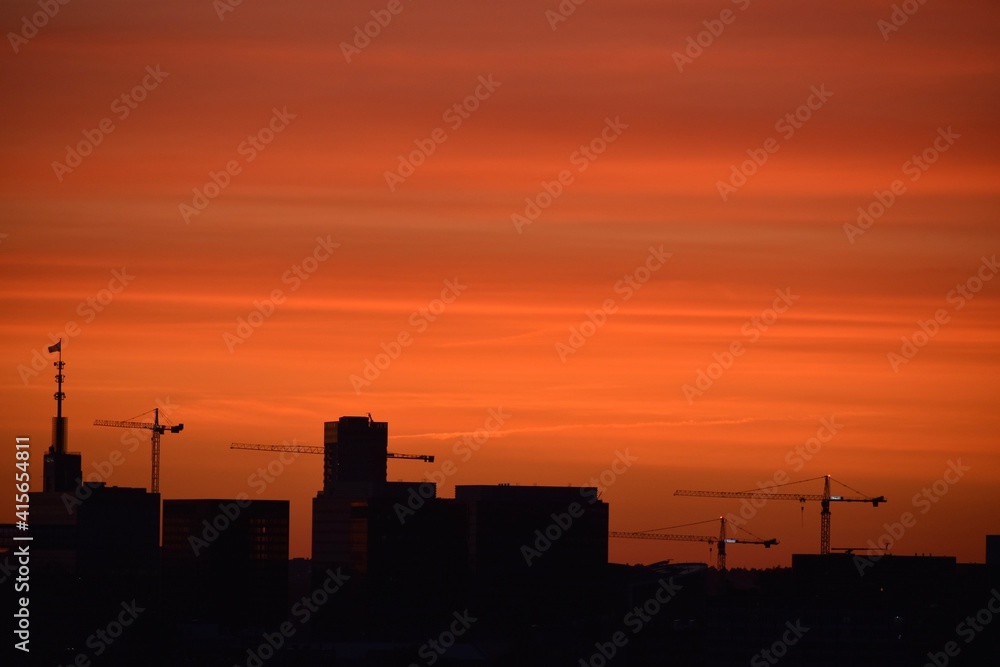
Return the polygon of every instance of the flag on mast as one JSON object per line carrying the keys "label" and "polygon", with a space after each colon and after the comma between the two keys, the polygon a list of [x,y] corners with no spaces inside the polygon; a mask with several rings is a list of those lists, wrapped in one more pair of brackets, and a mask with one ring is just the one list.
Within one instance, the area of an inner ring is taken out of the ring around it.
{"label": "flag on mast", "polygon": [[49,346],[48,348],[48,352],[51,353],[57,352],[61,352],[61,339],[53,345]]}

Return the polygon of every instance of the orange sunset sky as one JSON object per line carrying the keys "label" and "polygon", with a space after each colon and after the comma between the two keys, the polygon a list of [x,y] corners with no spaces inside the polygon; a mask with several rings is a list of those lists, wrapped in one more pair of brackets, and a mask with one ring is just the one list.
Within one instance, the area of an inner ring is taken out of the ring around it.
{"label": "orange sunset sky", "polygon": [[[740,510],[738,501],[673,497],[678,488],[740,490],[785,475],[794,480],[830,475],[867,494],[887,496],[886,506],[834,505],[833,547],[865,546],[909,510],[917,519],[892,549],[982,562],[986,533],[1000,533],[998,233],[1000,8],[993,0],[906,2],[910,15],[889,0],[826,2],[587,0],[563,17],[558,0],[486,3],[437,0],[90,2],[69,2],[47,17],[37,3],[18,0],[0,5],[0,75],[5,95],[0,190],[3,319],[0,323],[0,442],[30,434],[37,491],[54,408],[51,337],[63,336],[70,450],[83,452],[85,472],[122,450],[108,485],[149,486],[149,444],[128,451],[120,430],[92,426],[94,419],[127,419],[163,404],[186,430],[163,438],[162,497],[290,499],[293,556],[310,556],[311,499],[321,485],[321,457],[302,455],[263,488],[252,476],[276,456],[228,449],[231,442],[322,444],[323,421],[368,413],[389,424],[390,451],[436,454],[438,462],[389,461],[389,479],[418,479],[454,463],[438,494],[451,498],[456,484],[585,485],[626,452],[636,460],[605,489],[613,530],[643,530],[704,520]],[[756,535],[781,539],[777,548],[733,547],[729,566],[789,565],[792,554],[819,551],[819,505],[772,501],[746,525]],[[615,562],[712,559],[707,544],[615,539],[609,553]],[[493,409],[509,416],[475,453],[454,443],[484,427]],[[960,461],[963,475],[930,500],[916,497]],[[806,458],[798,454],[826,419],[840,427]],[[1,488],[13,489],[12,446],[0,460]],[[875,214],[858,228],[859,206]],[[793,488],[819,494],[822,481]]]}

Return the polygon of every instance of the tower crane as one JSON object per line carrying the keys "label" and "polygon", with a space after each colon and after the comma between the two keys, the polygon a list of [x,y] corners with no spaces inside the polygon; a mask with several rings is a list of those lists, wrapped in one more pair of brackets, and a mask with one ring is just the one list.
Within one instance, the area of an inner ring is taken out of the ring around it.
{"label": "tower crane", "polygon": [[153,412],[153,422],[133,421],[150,413],[144,413],[128,420],[95,420],[93,425],[135,429],[145,429],[151,431],[152,464],[151,493],[159,493],[160,463],[160,436],[165,433],[180,433],[183,429],[183,423],[176,425],[165,425],[159,423],[159,408],[155,408],[149,412]]}
{"label": "tower crane", "polygon": [[656,531],[714,522],[715,520],[704,521],[648,531],[625,532],[619,531],[609,531],[609,537],[624,538],[653,539],[681,541],[699,541],[717,544],[717,568],[721,571],[726,570],[726,544],[757,544],[768,548],[779,543],[777,539],[762,539],[742,529],[738,528],[756,539],[746,539],[727,537],[726,528],[726,520],[723,516],[719,518],[720,528],[718,537],[703,535],[669,534],[656,532]]}
{"label": "tower crane", "polygon": [[[831,521],[830,506],[832,502],[861,502],[870,503],[875,507],[888,501],[884,496],[867,496],[843,483],[833,479],[830,475],[782,484],[767,488],[733,492],[714,491],[676,490],[674,496],[689,496],[723,498],[742,498],[770,500],[794,500],[804,503],[808,501],[819,501],[821,505],[821,534],[820,553],[825,555],[830,553]],[[779,493],[772,490],[776,488],[804,482],[814,481],[824,479],[824,490],[822,494],[809,494]],[[860,495],[854,496],[832,495],[830,487],[831,479]]]}
{"label": "tower crane", "polygon": [[[287,452],[303,454],[324,454],[325,450],[324,446],[295,445],[287,444],[277,445],[238,443],[233,442],[230,446],[231,449],[246,450]],[[386,452],[386,458],[391,459],[401,459],[420,460],[429,463],[434,463],[434,455],[396,453],[392,452]]]}

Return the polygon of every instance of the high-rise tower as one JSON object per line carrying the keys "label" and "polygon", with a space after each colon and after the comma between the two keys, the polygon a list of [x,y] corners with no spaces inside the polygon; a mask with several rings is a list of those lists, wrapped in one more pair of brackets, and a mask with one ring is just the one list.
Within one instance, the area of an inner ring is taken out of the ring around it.
{"label": "high-rise tower", "polygon": [[324,493],[332,493],[339,483],[349,483],[360,482],[376,485],[385,484],[387,477],[387,446],[388,426],[387,422],[375,422],[369,417],[342,416],[337,422],[324,422]]}
{"label": "high-rise tower", "polygon": [[53,364],[57,370],[55,377],[58,389],[54,395],[57,405],[57,411],[52,423],[52,444],[44,456],[43,473],[43,491],[74,492],[82,478],[82,465],[80,453],[68,453],[67,448],[67,418],[62,415],[62,403],[65,397],[62,386],[65,378],[63,371],[65,364],[61,357],[61,340],[48,348],[49,353],[58,352],[58,360]]}

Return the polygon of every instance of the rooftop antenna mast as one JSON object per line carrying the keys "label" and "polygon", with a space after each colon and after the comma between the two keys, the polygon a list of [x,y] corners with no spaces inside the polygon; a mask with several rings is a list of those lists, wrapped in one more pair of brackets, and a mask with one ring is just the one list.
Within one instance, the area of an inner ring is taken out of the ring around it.
{"label": "rooftop antenna mast", "polygon": [[63,383],[65,378],[63,371],[65,364],[61,357],[61,346],[62,340],[61,338],[53,345],[48,347],[48,352],[58,352],[58,360],[52,363],[57,370],[55,377],[57,385],[57,391],[54,395],[57,405],[57,413],[53,423],[53,452],[61,454],[66,453],[66,421],[62,414],[62,403],[66,396],[63,390]]}

